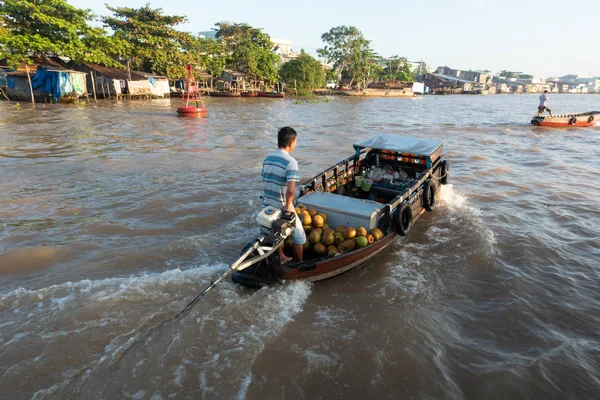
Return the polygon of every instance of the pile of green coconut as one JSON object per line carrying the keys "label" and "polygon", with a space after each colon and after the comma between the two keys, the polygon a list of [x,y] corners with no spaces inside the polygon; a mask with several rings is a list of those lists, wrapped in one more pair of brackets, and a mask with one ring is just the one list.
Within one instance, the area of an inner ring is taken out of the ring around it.
{"label": "pile of green coconut", "polygon": [[[327,223],[327,213],[311,208],[307,209],[304,205],[300,205],[295,209],[302,223],[307,236],[307,241],[304,245],[304,251],[311,250],[318,256],[335,255],[350,251],[356,248],[364,247],[384,237],[383,233],[380,229],[375,228],[368,232],[366,228],[361,226],[355,227],[338,226],[332,229]],[[293,242],[290,235],[285,241],[285,247],[291,247]]]}

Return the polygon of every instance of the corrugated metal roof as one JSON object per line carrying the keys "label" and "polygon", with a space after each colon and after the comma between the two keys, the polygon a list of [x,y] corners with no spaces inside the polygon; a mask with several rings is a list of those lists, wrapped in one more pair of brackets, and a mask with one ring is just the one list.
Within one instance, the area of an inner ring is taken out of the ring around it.
{"label": "corrugated metal roof", "polygon": [[[84,65],[107,78],[114,79],[125,80],[129,80],[129,75],[127,69],[123,69],[107,67],[102,66],[97,64],[89,63],[83,63]],[[131,80],[136,81],[147,80],[148,78],[143,72],[139,71],[131,70]]]}

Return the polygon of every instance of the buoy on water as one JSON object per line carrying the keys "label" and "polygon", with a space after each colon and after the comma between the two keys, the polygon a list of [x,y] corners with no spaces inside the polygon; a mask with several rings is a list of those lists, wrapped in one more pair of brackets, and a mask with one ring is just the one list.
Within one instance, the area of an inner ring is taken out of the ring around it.
{"label": "buoy on water", "polygon": [[187,72],[185,90],[177,110],[178,116],[193,117],[206,117],[207,111],[202,99],[202,97],[199,91],[192,72],[192,67],[189,63],[186,68]]}

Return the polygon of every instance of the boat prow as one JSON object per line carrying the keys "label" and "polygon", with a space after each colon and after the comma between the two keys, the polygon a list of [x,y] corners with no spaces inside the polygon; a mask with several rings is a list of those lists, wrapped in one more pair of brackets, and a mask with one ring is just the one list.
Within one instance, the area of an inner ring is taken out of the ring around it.
{"label": "boat prow", "polygon": [[600,111],[592,111],[588,112],[570,113],[560,114],[556,114],[552,116],[547,115],[547,116],[536,113],[531,120],[531,124],[535,126],[554,127],[585,127],[594,126],[600,119]]}

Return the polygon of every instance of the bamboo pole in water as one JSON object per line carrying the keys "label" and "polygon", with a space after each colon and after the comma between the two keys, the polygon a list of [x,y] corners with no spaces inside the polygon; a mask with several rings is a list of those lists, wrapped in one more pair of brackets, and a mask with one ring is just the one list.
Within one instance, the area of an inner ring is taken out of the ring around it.
{"label": "bamboo pole in water", "polygon": [[92,82],[93,95],[94,97],[95,103],[97,103],[96,91],[95,84],[94,74],[94,70],[91,70],[90,74]]}
{"label": "bamboo pole in water", "polygon": [[103,95],[103,99],[106,99],[105,88],[104,90],[104,85],[102,82],[101,85]]}
{"label": "bamboo pole in water", "polygon": [[31,100],[32,105],[35,107],[34,95],[32,87],[32,84],[29,71],[28,65],[26,65],[26,69],[28,80],[30,90]]}

